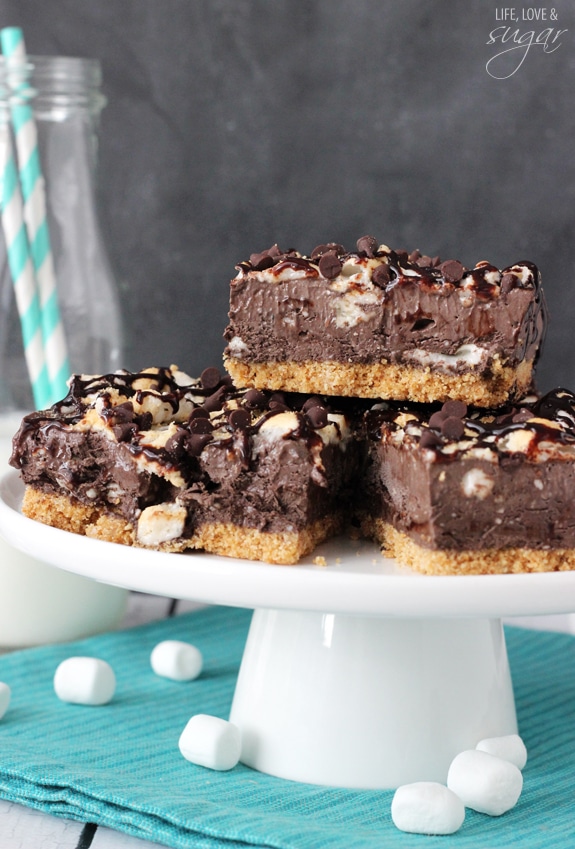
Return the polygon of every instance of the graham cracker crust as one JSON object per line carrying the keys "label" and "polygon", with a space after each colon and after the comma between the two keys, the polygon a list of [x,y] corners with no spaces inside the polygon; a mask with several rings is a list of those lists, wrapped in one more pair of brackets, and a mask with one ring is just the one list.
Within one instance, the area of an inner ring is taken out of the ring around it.
{"label": "graham cracker crust", "polygon": [[[267,532],[226,523],[206,523],[199,526],[190,538],[181,538],[154,546],[153,550],[180,552],[191,549],[241,559],[257,560],[280,565],[292,565],[311,552],[323,541],[341,532],[344,524],[340,516],[330,516],[312,523],[302,530],[291,532]],[[137,540],[136,529],[133,524],[100,508],[87,506],[70,497],[59,494],[47,493],[28,485],[25,491],[22,507],[23,514],[30,518],[56,528],[96,539],[144,548]]]}
{"label": "graham cracker crust", "polygon": [[378,542],[385,553],[418,572],[430,575],[480,575],[566,571],[575,569],[575,549],[536,549],[520,548],[468,550],[458,551],[429,549],[419,545],[406,535],[381,519],[365,518],[361,525],[362,533]]}
{"label": "graham cracker crust", "polygon": [[484,377],[473,372],[452,375],[440,373],[429,368],[417,368],[413,366],[386,363],[364,364],[327,361],[254,363],[228,357],[224,364],[237,386],[312,394],[405,400],[426,403],[437,401],[458,400],[480,407],[500,406],[512,397],[521,397],[530,391],[533,369],[533,361],[523,361],[516,367],[506,366],[495,358],[490,376]]}

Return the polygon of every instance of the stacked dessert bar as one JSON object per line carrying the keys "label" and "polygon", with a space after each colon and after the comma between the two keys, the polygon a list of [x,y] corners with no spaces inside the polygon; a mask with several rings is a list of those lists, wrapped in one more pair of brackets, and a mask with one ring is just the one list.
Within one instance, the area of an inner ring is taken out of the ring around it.
{"label": "stacked dessert bar", "polygon": [[539,398],[532,382],[545,331],[546,309],[537,267],[522,261],[502,270],[484,261],[468,269],[458,261],[392,250],[367,235],[351,253],[335,242],[319,246],[308,256],[275,246],[240,263],[231,288],[225,364],[229,375],[208,367],[196,381],[176,367],[72,378],[69,395],[53,408],[26,416],[14,441],[13,460],[26,484],[24,513],[58,527],[113,541],[172,551],[195,549],[276,563],[294,563],[331,535],[352,531],[375,539],[402,562],[421,571],[442,574],[575,569],[575,511],[573,500],[575,445],[575,395],[561,388]]}

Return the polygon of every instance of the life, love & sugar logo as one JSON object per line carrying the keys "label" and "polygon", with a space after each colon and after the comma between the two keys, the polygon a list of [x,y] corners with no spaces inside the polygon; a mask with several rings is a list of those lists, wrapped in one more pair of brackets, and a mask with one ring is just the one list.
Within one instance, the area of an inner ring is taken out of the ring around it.
{"label": "life, love & sugar logo", "polygon": [[556,8],[522,6],[521,8],[511,7],[499,7],[495,9],[495,21],[500,23],[489,34],[486,44],[495,50],[485,65],[486,71],[493,78],[503,80],[514,76],[524,64],[532,51],[541,51],[546,54],[553,54],[563,45],[568,29],[559,27],[559,16]]}

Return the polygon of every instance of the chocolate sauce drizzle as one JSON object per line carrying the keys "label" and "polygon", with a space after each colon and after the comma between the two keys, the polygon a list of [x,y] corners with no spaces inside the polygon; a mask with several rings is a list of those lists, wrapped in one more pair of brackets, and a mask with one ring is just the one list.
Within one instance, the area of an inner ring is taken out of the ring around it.
{"label": "chocolate sauce drizzle", "polygon": [[369,235],[358,238],[356,251],[347,251],[342,245],[332,242],[316,246],[308,256],[291,249],[283,252],[276,243],[269,249],[251,255],[249,260],[238,264],[237,269],[244,274],[266,271],[279,279],[285,269],[305,270],[310,277],[324,277],[328,281],[336,278],[347,260],[380,259],[381,263],[372,268],[372,283],[385,292],[396,286],[418,285],[430,292],[444,293],[454,288],[463,288],[474,292],[479,299],[489,301],[501,295],[507,297],[514,288],[534,288],[537,292],[530,319],[530,333],[526,341],[526,350],[532,340],[533,332],[539,333],[536,320],[539,309],[546,309],[542,303],[540,275],[536,266],[528,261],[521,261],[500,271],[496,267],[485,261],[480,262],[473,268],[468,268],[457,259],[442,260],[439,256],[422,255],[420,251],[393,250],[379,244],[374,237]]}
{"label": "chocolate sauce drizzle", "polygon": [[[294,412],[298,425],[284,435],[284,439],[305,439],[308,446],[323,444],[317,431],[329,424],[328,413],[332,411],[333,398],[287,393],[235,388],[230,377],[213,367],[206,368],[199,378],[185,385],[178,383],[171,368],[163,367],[157,370],[137,372],[120,371],[96,377],[75,375],[71,379],[69,392],[65,398],[47,410],[32,413],[26,416],[14,441],[15,450],[31,429],[45,430],[52,427],[69,428],[80,422],[97,397],[100,403],[99,415],[111,429],[116,439],[135,455],[141,453],[172,468],[193,462],[209,443],[216,442],[218,446],[232,452],[244,468],[249,468],[252,439],[267,420],[286,411]],[[142,432],[152,430],[154,416],[149,412],[137,413],[133,403],[141,405],[147,396],[151,396],[170,406],[175,416],[184,401],[192,404],[192,410],[186,421],[178,422],[176,433],[169,438],[163,448],[149,446],[142,439]],[[150,387],[144,388],[138,385],[149,381]],[[342,408],[349,407],[349,402],[343,399]],[[126,400],[118,403],[117,395]]]}
{"label": "chocolate sauce drizzle", "polygon": [[[526,454],[532,459],[543,442],[559,445],[575,446],[575,393],[562,388],[557,388],[540,397],[532,396],[514,405],[510,404],[496,410],[470,409],[461,402],[448,401],[441,405],[422,405],[399,402],[386,402],[367,412],[364,418],[365,433],[371,440],[381,440],[386,433],[415,425],[419,432],[410,434],[420,447],[434,450],[439,458],[455,459],[471,447],[486,448],[497,451],[502,440],[516,431],[528,431],[533,435]],[[443,450],[446,446],[455,443],[461,444],[461,450],[444,454]],[[406,423],[397,420],[404,413],[414,417]],[[465,432],[471,432],[471,437]]]}

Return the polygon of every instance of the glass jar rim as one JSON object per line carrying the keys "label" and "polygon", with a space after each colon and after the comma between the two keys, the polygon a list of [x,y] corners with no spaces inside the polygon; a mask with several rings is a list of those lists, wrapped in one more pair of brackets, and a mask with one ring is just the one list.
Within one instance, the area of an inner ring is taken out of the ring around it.
{"label": "glass jar rim", "polygon": [[79,92],[99,89],[102,81],[102,73],[100,60],[91,58],[62,56],[44,56],[28,55],[25,61],[16,61],[12,58],[7,60],[4,56],[0,56],[0,84],[14,86],[13,80],[18,84],[53,93]]}

